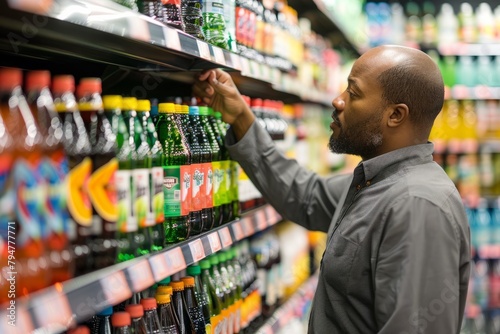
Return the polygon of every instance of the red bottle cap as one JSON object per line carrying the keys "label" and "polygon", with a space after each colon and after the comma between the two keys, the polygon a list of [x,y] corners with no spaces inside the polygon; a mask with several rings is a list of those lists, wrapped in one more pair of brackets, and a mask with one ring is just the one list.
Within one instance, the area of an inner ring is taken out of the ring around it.
{"label": "red bottle cap", "polygon": [[251,107],[262,107],[263,102],[262,99],[258,98],[253,98],[255,99],[251,99]]}
{"label": "red bottle cap", "polygon": [[137,318],[141,318],[144,314],[144,309],[142,305],[138,304],[130,304],[125,307],[125,311],[130,314],[131,318],[135,319]]}
{"label": "red bottle cap", "polygon": [[0,68],[0,89],[7,90],[11,90],[16,87],[22,85],[22,72],[20,69],[16,68]]}
{"label": "red bottle cap", "polygon": [[29,91],[39,89],[50,86],[50,82],[51,78],[50,72],[46,70],[39,70],[35,71],[31,71],[27,73],[26,78],[26,91]]}
{"label": "red bottle cap", "polygon": [[90,329],[88,327],[84,326],[80,326],[78,327],[73,329],[69,331],[68,330],[68,334],[90,334]]}
{"label": "red bottle cap", "polygon": [[152,310],[157,308],[157,303],[155,298],[149,297],[151,298],[145,298],[141,299],[141,305],[143,306],[144,310]]}
{"label": "red bottle cap", "polygon": [[99,95],[102,91],[102,84],[100,78],[82,78],[79,84],[77,93],[79,97],[89,94],[99,93]]}
{"label": "red bottle cap", "polygon": [[69,91],[70,92],[74,92],[75,88],[75,81],[73,76],[71,75],[58,75],[53,78],[52,87],[52,92],[55,94],[61,94]]}
{"label": "red bottle cap", "polygon": [[116,328],[119,327],[124,327],[129,326],[131,325],[131,321],[130,314],[126,312],[116,312],[111,316],[111,320],[112,326]]}

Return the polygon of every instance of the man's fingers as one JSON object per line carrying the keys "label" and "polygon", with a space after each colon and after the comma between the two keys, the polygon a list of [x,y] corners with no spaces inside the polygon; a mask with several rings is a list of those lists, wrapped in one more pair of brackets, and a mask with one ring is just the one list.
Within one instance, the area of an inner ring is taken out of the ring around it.
{"label": "man's fingers", "polygon": [[208,80],[206,79],[210,77],[209,76],[213,73],[213,70],[208,70],[204,71],[200,74],[198,76],[198,80],[203,81]]}

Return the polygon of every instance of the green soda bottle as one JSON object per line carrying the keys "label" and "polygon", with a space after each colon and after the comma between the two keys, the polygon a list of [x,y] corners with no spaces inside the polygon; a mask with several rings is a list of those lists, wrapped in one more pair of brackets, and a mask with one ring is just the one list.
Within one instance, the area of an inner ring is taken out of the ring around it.
{"label": "green soda bottle", "polygon": [[131,154],[132,150],[129,139],[129,134],[121,111],[122,105],[122,97],[118,95],[103,95],[104,111],[116,136],[117,147],[116,148],[116,157],[118,161],[118,169],[115,174],[118,211],[117,226],[117,237],[118,243],[117,262],[121,262],[129,260],[135,257],[134,253],[136,246],[134,234],[137,232],[137,225],[133,219],[131,210],[132,198],[131,194],[132,188],[131,184],[132,174],[132,167]]}
{"label": "green soda bottle", "polygon": [[164,206],[163,183],[163,170],[162,163],[163,151],[160,143],[152,120],[150,116],[151,105],[149,100],[138,100],[137,106],[137,110],[147,142],[149,146],[149,155],[147,160],[149,172],[149,185],[150,195],[147,213],[147,219],[152,226],[151,231],[151,251],[157,251],[163,249],[164,239],[164,232],[163,228],[164,216],[163,208]]}
{"label": "green soda bottle", "polygon": [[217,254],[213,254],[208,257],[211,265],[210,270],[210,275],[213,281],[215,288],[216,293],[218,297],[221,302],[221,315],[220,326],[222,326],[223,332],[227,332],[227,328],[230,317],[229,311],[230,301],[230,297],[229,292],[226,287],[222,278],[219,268],[219,258]]}
{"label": "green soda bottle", "polygon": [[212,279],[210,271],[211,266],[210,262],[211,261],[207,258],[200,261],[201,275],[201,283],[203,288],[207,293],[207,297],[208,305],[210,313],[210,319],[211,329],[212,333],[221,333],[223,324],[221,323],[222,317],[222,308],[220,296],[217,293],[214,280]]}
{"label": "green soda bottle", "polygon": [[224,15],[224,2],[221,0],[211,0],[207,1],[203,0],[202,3],[202,10],[203,24],[202,29],[205,36],[205,40],[209,43],[222,48],[228,49],[228,45],[226,31],[226,25]]}
{"label": "green soda bottle", "polygon": [[226,267],[228,274],[228,279],[230,280],[234,298],[233,309],[233,333],[239,333],[241,329],[241,320],[242,290],[241,272],[241,268],[238,263],[236,264],[234,260],[235,256],[235,248],[231,248],[225,251],[226,257]]}
{"label": "green soda bottle", "polygon": [[210,314],[209,293],[206,289],[202,282],[201,275],[201,267],[197,264],[193,264],[188,267],[186,271],[187,275],[193,277],[194,281],[194,290],[197,302],[202,312],[205,323],[205,330],[207,334],[211,334],[212,330],[210,319]]}
{"label": "green soda bottle", "polygon": [[189,162],[189,152],[182,139],[178,124],[175,118],[175,107],[173,103],[159,103],[159,117],[156,126],[158,137],[163,149],[163,165],[164,177],[163,188],[165,204],[164,209],[165,220],[164,224],[165,238],[166,243],[173,243],[187,239],[190,234],[190,225],[189,216],[191,201],[191,174]]}
{"label": "green soda bottle", "polygon": [[233,281],[230,276],[226,261],[227,261],[227,255],[225,251],[221,251],[217,254],[219,261],[219,265],[218,265],[221,278],[221,281],[225,288],[227,296],[227,307],[228,311],[227,332],[232,334],[235,320],[235,301],[236,289]]}
{"label": "green soda bottle", "polygon": [[141,121],[137,114],[137,98],[128,97],[123,99],[122,109],[124,113],[124,118],[129,134],[129,142],[131,147],[132,169],[131,189],[132,201],[131,209],[132,213],[132,219],[138,227],[135,237],[136,244],[135,255],[138,256],[144,255],[149,253],[151,248],[151,240],[152,228],[155,224],[147,219],[148,208],[150,201],[149,176],[149,155],[150,151],[145,134],[142,128]]}
{"label": "green soda bottle", "polygon": [[223,141],[226,135],[227,129],[222,121],[222,117],[220,112],[214,112],[215,118],[216,120],[215,124],[219,131],[222,140],[221,153],[221,167],[223,170],[223,177],[220,192],[221,190],[221,199],[223,215],[223,223],[227,223],[233,219],[232,211],[231,194],[231,182],[233,181],[230,157],[229,152],[225,146]]}
{"label": "green soda bottle", "polygon": [[204,106],[200,106],[200,114],[202,114],[202,121],[207,130],[209,136],[212,149],[212,178],[214,217],[214,228],[223,224],[222,191],[221,185],[224,178],[224,170],[221,163],[222,159],[222,150],[225,149],[224,142],[214,116],[214,112],[212,108]]}

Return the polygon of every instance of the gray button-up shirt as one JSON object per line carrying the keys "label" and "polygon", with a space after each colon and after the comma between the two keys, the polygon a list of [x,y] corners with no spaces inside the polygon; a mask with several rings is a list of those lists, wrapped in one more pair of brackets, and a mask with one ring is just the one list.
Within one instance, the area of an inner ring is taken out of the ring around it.
{"label": "gray button-up shirt", "polygon": [[442,168],[432,160],[433,144],[429,143],[399,149],[360,163],[352,174],[324,178],[298,165],[296,161],[285,158],[277,149],[263,128],[255,121],[244,137],[237,143],[229,130],[226,142],[232,158],[238,161],[253,182],[272,206],[286,218],[309,229],[328,232],[328,241],[321,265],[319,279],[309,322],[309,333],[361,333],[407,334],[412,333],[447,334],[459,333],[464,310],[470,272],[470,232],[464,208],[459,193]]}

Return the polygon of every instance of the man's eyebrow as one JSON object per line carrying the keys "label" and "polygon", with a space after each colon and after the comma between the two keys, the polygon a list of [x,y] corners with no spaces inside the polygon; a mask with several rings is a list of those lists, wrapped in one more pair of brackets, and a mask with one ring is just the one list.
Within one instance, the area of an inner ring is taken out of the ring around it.
{"label": "man's eyebrow", "polygon": [[349,86],[350,86],[361,92],[362,91],[357,83],[358,82],[354,79],[350,78],[348,78],[348,82]]}

